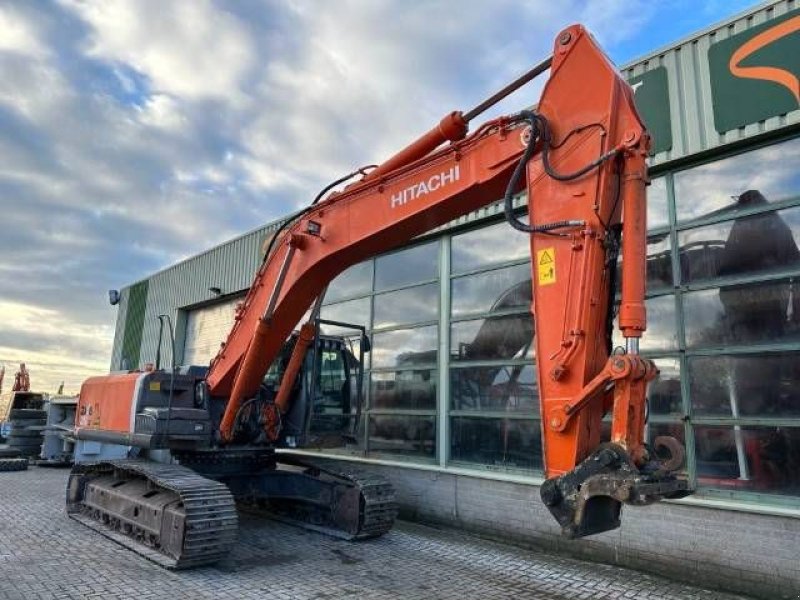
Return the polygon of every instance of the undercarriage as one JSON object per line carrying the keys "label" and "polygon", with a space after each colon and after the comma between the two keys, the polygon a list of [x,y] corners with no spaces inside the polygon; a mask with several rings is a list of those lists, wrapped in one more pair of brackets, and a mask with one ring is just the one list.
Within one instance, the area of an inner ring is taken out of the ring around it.
{"label": "undercarriage", "polygon": [[326,469],[290,455],[276,455],[272,449],[233,449],[185,453],[175,456],[180,464],[164,464],[142,459],[131,459],[79,464],[72,469],[67,490],[67,513],[73,518],[126,547],[167,568],[181,569],[216,563],[225,557],[235,543],[238,525],[237,508],[262,514],[312,530],[352,540],[381,536],[392,528],[397,512],[394,490],[387,480],[377,475]]}

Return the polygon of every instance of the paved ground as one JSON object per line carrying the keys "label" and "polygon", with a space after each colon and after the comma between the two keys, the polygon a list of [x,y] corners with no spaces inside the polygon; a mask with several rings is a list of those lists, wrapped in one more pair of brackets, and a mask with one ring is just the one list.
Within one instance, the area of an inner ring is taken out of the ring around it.
{"label": "paved ground", "polygon": [[454,531],[445,531],[403,522],[381,539],[351,544],[258,517],[240,516],[240,543],[229,559],[216,567],[175,573],[166,571],[66,517],[63,508],[66,470],[32,469],[26,472],[0,474],[0,599],[68,598],[205,599],[243,598],[310,599],[360,598],[403,599],[537,598],[555,600],[581,598],[604,599],[705,599],[734,600],[741,597],[700,589],[623,568],[593,564],[488,542]]}

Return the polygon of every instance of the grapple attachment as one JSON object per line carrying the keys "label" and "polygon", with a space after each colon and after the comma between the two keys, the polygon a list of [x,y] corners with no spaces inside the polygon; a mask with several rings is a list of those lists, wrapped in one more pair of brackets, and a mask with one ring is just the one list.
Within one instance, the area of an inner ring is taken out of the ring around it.
{"label": "grapple attachment", "polygon": [[605,444],[579,464],[575,469],[558,477],[546,480],[540,490],[541,498],[548,509],[562,527],[562,534],[566,537],[572,539],[609,531],[619,527],[622,504],[643,506],[665,498],[674,499],[689,495],[691,491],[686,480],[669,471],[665,467],[679,468],[682,458],[676,455],[681,444],[659,439],[660,444],[673,452],[667,464],[653,460],[638,468],[624,449],[617,444]]}

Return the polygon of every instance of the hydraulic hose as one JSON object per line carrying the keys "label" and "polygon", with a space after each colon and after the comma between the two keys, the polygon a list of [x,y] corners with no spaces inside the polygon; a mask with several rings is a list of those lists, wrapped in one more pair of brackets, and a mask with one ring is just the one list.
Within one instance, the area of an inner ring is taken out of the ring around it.
{"label": "hydraulic hose", "polygon": [[310,205],[303,209],[292,218],[285,221],[280,225],[273,235],[264,254],[265,261],[272,251],[274,245],[280,234],[289,224],[294,222],[306,214],[333,188],[358,175],[365,175],[365,169],[374,169],[377,165],[366,165],[346,175],[341,177],[325,186],[317,195]]}
{"label": "hydraulic hose", "polygon": [[[551,235],[553,230],[585,225],[585,221],[577,220],[564,220],[540,225],[523,223],[513,212],[513,196],[528,163],[534,154],[537,142],[541,141],[542,163],[544,170],[549,177],[558,181],[570,181],[581,177],[617,154],[619,149],[615,148],[603,154],[587,165],[572,173],[562,174],[555,171],[550,164],[549,157],[552,141],[548,123],[544,116],[529,110],[525,110],[518,113],[511,118],[512,122],[527,122],[531,129],[530,140],[508,183],[504,198],[504,212],[506,220],[514,229],[527,233],[543,233]],[[528,200],[529,205],[533,200],[530,196]]]}

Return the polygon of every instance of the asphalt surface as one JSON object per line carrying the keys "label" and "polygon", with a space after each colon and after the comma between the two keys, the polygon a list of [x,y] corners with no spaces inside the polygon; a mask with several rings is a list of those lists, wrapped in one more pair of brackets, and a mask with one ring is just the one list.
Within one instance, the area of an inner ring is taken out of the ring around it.
{"label": "asphalt surface", "polygon": [[495,543],[452,530],[443,530],[402,521],[381,539],[352,543],[309,532],[259,516],[240,514],[239,542],[229,558],[213,567],[177,572],[169,572],[66,517],[63,505],[67,471],[32,467],[26,472],[0,473],[0,599],[75,598],[198,599],[259,598],[324,600],[338,598],[413,599],[528,598],[560,600],[583,598],[599,599],[740,600],[746,597],[707,590],[619,567],[590,563]]}

